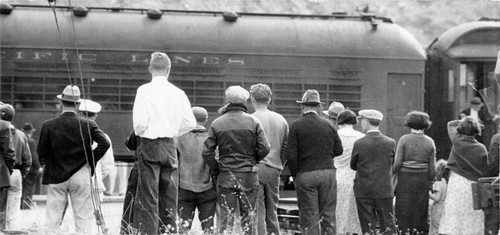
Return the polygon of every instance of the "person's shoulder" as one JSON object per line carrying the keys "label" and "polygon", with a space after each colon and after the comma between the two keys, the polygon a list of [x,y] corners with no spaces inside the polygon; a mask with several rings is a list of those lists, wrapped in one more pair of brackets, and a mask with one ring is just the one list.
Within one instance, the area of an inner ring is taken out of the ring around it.
{"label": "person's shoulder", "polygon": [[388,136],[381,133],[381,135],[380,135],[383,139],[384,141],[388,143],[395,144],[396,142],[394,139]]}
{"label": "person's shoulder", "polygon": [[28,142],[28,137],[25,133],[20,130],[16,128],[15,130],[17,137],[18,135],[20,139],[21,138],[24,142]]}

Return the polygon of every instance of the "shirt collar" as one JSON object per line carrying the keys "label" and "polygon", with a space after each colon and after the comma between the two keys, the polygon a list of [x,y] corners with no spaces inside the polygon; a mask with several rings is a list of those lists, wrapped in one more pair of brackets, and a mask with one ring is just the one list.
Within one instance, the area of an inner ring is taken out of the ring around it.
{"label": "shirt collar", "polygon": [[370,130],[368,131],[366,132],[368,133],[380,133],[380,130]]}
{"label": "shirt collar", "polygon": [[317,115],[318,114],[317,111],[313,110],[310,110],[303,113],[306,114],[313,113]]}

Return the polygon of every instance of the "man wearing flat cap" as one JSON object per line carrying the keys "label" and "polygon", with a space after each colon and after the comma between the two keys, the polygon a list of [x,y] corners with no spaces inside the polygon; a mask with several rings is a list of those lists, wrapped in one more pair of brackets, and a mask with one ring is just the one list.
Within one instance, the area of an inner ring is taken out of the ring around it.
{"label": "man wearing flat cap", "polygon": [[383,114],[377,110],[369,109],[360,110],[358,118],[361,124],[362,130],[366,135],[355,142],[353,147],[350,165],[352,170],[356,171],[353,188],[361,227],[363,234],[371,234],[375,230],[375,226],[378,224],[380,228],[380,232],[384,234],[396,234],[397,232],[392,219],[393,211],[393,200],[394,194],[392,182],[392,165],[394,161],[396,143],[393,139],[382,134],[379,130],[379,125],[383,118]]}
{"label": "man wearing flat cap", "polygon": [[178,185],[178,170],[177,154],[173,138],[181,135],[196,127],[196,121],[191,109],[191,104],[184,91],[170,83],[168,79],[171,67],[171,62],[167,54],[160,52],[153,52],[151,56],[149,68],[152,78],[150,82],[138,87],[133,108],[133,125],[135,134],[141,138],[137,148],[138,183],[135,197],[133,226],[141,234],[177,233],[176,216],[178,195],[177,191]]}
{"label": "man wearing flat cap", "polygon": [[343,104],[339,102],[335,102],[335,101],[331,103],[328,110],[322,112],[333,124],[337,131],[338,129],[338,124],[337,120],[338,116],[341,112],[345,110],[345,108]]}
{"label": "man wearing flat cap", "polygon": [[[221,207],[221,225],[216,233],[232,234],[232,228],[236,207],[239,202],[241,217],[241,227],[245,234],[255,234],[256,224],[255,215],[258,187],[259,187],[258,168],[256,165],[267,156],[270,150],[270,145],[267,139],[263,128],[258,119],[248,114],[246,104],[249,97],[249,92],[240,86],[231,86],[225,91],[227,105],[223,111],[222,116],[214,120],[209,128],[208,137],[204,144],[204,149],[202,155],[210,169],[212,174],[218,175],[217,185],[217,192],[218,202]],[[217,162],[215,151],[218,146],[219,159]]]}
{"label": "man wearing flat cap", "polygon": [[319,116],[320,105],[324,103],[320,101],[320,95],[316,90],[310,89],[305,92],[301,100],[296,102],[300,104],[303,113],[302,117],[292,122],[289,129],[288,144],[287,152],[288,164],[291,174],[294,179],[298,202],[299,212],[299,221],[302,234],[336,234],[336,220],[335,216],[336,206],[336,172],[334,164],[334,157],[339,156],[343,153],[343,149],[341,141],[335,128],[331,122]]}
{"label": "man wearing flat cap", "polygon": [[[70,196],[74,216],[76,233],[88,234],[93,232],[94,225],[93,221],[94,217],[92,204],[90,179],[95,171],[95,166],[111,145],[104,134],[94,121],[78,116],[77,112],[81,101],[79,87],[72,85],[67,85],[61,95],[57,96],[62,106],[62,112],[58,117],[45,121],[42,127],[37,150],[41,164],[45,166],[42,183],[48,186],[46,209],[46,224],[49,230],[54,233],[58,232],[66,205]],[[97,142],[97,148],[92,148],[93,142]]]}

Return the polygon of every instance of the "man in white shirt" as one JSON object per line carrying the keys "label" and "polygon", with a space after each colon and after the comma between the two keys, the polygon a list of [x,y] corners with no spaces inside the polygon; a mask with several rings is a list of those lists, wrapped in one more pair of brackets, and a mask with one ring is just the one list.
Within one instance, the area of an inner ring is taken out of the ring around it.
{"label": "man in white shirt", "polygon": [[495,129],[493,121],[493,116],[489,113],[488,108],[482,101],[480,97],[472,97],[470,101],[470,107],[465,109],[460,112],[460,119],[469,116],[481,126],[481,133],[475,136],[476,139],[487,146],[491,143],[491,138],[495,133]]}
{"label": "man in white shirt", "polygon": [[176,233],[176,228],[175,224],[178,198],[177,189],[177,155],[173,138],[187,132],[196,127],[196,121],[191,109],[190,103],[185,93],[168,81],[171,65],[171,61],[165,53],[155,52],[151,55],[149,70],[152,76],[152,81],[139,87],[136,96],[133,109],[133,124],[136,135],[141,137],[138,149],[138,182],[134,212],[133,227],[137,229],[140,234]]}

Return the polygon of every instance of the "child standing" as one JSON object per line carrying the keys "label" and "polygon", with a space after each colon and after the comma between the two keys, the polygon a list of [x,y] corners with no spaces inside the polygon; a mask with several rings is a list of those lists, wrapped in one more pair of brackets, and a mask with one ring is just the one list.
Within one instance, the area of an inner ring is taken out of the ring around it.
{"label": "child standing", "polygon": [[432,188],[432,192],[429,192],[429,196],[434,202],[431,208],[430,222],[430,226],[429,235],[438,235],[438,231],[441,217],[444,207],[444,202],[446,197],[447,189],[447,184],[449,177],[449,170],[446,169],[447,161],[441,158],[436,164],[436,170],[437,174],[435,183],[434,183]]}

